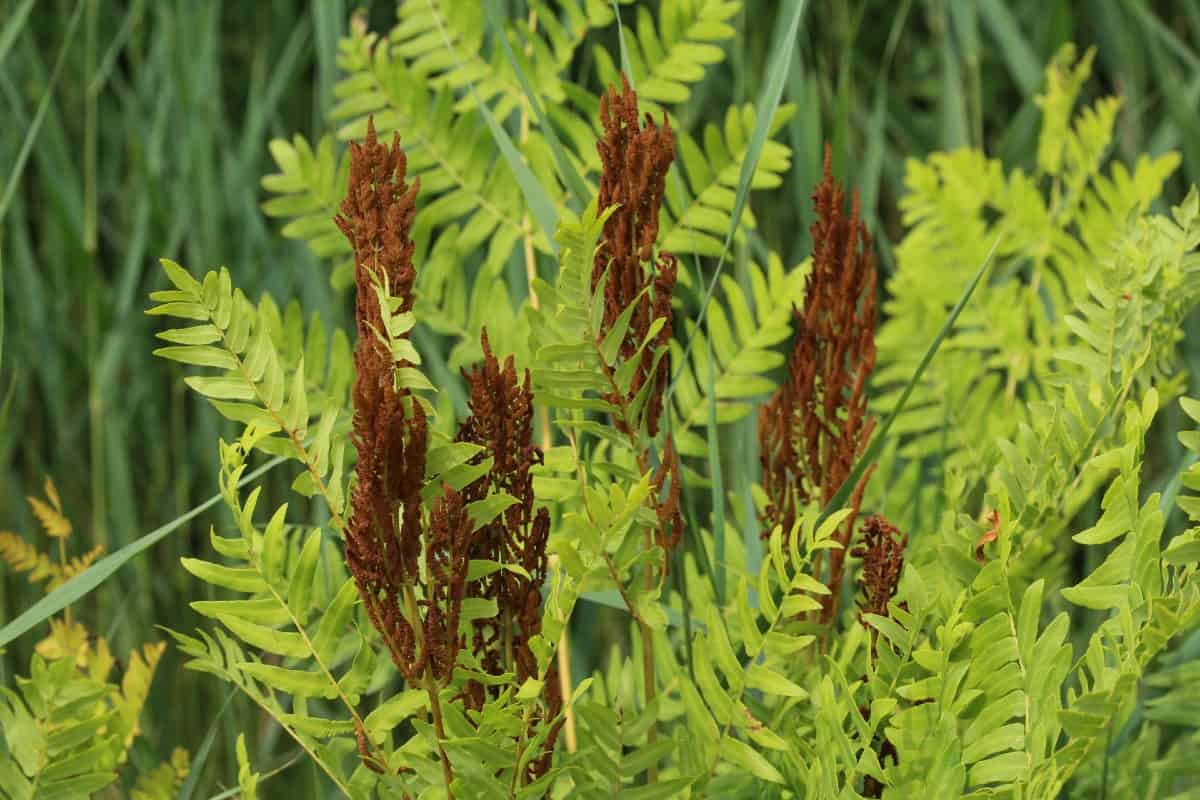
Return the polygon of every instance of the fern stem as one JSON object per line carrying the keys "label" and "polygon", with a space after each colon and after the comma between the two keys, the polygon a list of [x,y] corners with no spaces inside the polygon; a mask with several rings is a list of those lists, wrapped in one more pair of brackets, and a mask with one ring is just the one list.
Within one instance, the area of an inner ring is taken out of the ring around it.
{"label": "fern stem", "polygon": [[[645,699],[647,708],[652,707],[656,699],[656,678],[655,673],[653,631],[643,618],[638,621],[642,643],[643,678],[645,685]],[[654,589],[654,575],[650,566],[646,565],[644,572],[644,588],[649,593]],[[647,733],[647,745],[652,748],[657,740],[657,719],[651,724]],[[648,784],[656,784],[658,777],[658,762],[652,762],[647,771]],[[654,546],[650,528],[644,530],[644,547],[647,552]]]}
{"label": "fern stem", "polygon": [[442,743],[445,736],[443,718],[437,686],[429,667],[423,629],[420,625],[416,598],[412,586],[407,583],[403,589],[405,608],[419,651],[426,660],[421,683],[429,698],[431,715],[436,736],[439,754],[448,797],[455,800],[451,787],[453,780],[453,771]]}
{"label": "fern stem", "polygon": [[[60,565],[64,571],[64,575],[68,564],[67,560],[64,537],[58,537],[58,542]],[[63,611],[66,628],[69,630],[71,626],[71,612],[69,604],[64,607]]]}
{"label": "fern stem", "polygon": [[[533,282],[537,276],[535,251],[533,243],[532,221],[527,211],[522,217],[523,249],[530,305],[535,311],[541,307]],[[561,696],[570,698],[572,690],[569,631],[565,625],[559,639],[556,655]],[[564,730],[568,753],[576,753],[577,745],[576,725],[573,707],[568,705],[565,712]],[[540,437],[543,454],[549,450],[553,442],[549,408],[542,407],[540,418]],[[520,114],[519,142],[523,147],[528,141],[530,126],[528,111],[522,106]],[[530,9],[528,24],[531,34],[537,29],[537,9]],[[553,570],[558,568],[558,554],[550,554],[549,565]],[[525,47],[526,56],[532,56],[532,38]]]}
{"label": "fern stem", "polygon": [[[645,686],[645,700],[648,708],[656,698],[653,631],[636,609],[635,604],[630,600],[610,558],[605,553],[605,560],[621,595],[638,625],[642,644],[643,675]],[[633,450],[637,455],[637,459],[642,475],[650,471],[646,451],[641,451],[638,433],[641,429],[631,418],[624,395],[617,386],[612,369],[599,351],[597,340],[593,336],[592,341],[599,355],[605,377],[609,383],[611,395],[615,398]],[[643,571],[644,589],[648,593],[655,589],[655,577],[651,566],[647,564]],[[647,552],[655,545],[651,529],[646,527],[642,544]],[[649,728],[647,735],[648,744],[653,745],[657,739],[657,720]],[[657,783],[657,763],[652,763],[647,770],[649,784]],[[657,510],[660,498],[654,493],[653,502]],[[666,562],[666,555],[664,551],[664,570]]]}
{"label": "fern stem", "polygon": [[[363,720],[330,669],[325,663],[305,628],[290,607],[267,578],[255,556],[251,563],[267,584],[268,588],[276,602],[286,611],[291,622],[299,633],[311,653],[315,662],[328,681],[335,689],[338,697],[350,713],[355,723],[357,730],[365,730],[365,725]],[[380,764],[387,764],[387,759],[376,755],[374,757]]]}
{"label": "fern stem", "polygon": [[[258,385],[252,378],[241,355],[232,347],[228,340],[228,330],[217,326],[225,349],[235,359],[238,372],[251,388],[262,407],[267,411],[271,418],[288,437],[297,452],[298,458],[305,466],[328,507],[331,519],[338,532],[344,535],[345,523],[330,494],[328,486],[319,471],[296,430],[289,427],[277,409],[272,406],[268,398],[264,396]],[[210,323],[214,321],[210,314]]]}

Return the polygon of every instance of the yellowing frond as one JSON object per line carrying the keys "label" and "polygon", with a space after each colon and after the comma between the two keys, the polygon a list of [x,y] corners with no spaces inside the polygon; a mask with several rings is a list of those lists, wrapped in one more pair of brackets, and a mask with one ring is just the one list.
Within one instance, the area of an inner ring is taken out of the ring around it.
{"label": "yellowing frond", "polygon": [[37,583],[48,578],[59,578],[62,573],[62,568],[50,560],[48,556],[40,552],[35,546],[16,534],[8,531],[2,531],[0,535],[0,557],[14,572],[28,572],[27,580],[31,583]]}
{"label": "yellowing frond", "polygon": [[103,546],[98,545],[83,555],[68,560],[65,565],[57,566],[55,574],[46,587],[46,591],[52,591],[70,579],[81,573],[93,564],[105,551]]}
{"label": "yellowing frond", "polygon": [[1044,114],[1043,126],[1038,149],[1038,165],[1047,175],[1058,175],[1063,165],[1063,157],[1070,126],[1071,113],[1084,82],[1090,75],[1096,48],[1091,48],[1077,61],[1075,45],[1069,43],[1063,45],[1045,70],[1045,86],[1043,92],[1034,99]]}
{"label": "yellowing frond", "polygon": [[165,651],[166,642],[145,645],[141,651],[135,650],[131,651],[128,664],[121,685],[121,696],[113,701],[119,715],[117,727],[123,734],[126,747],[139,732],[138,719],[147,696],[158,663]]}
{"label": "yellowing frond", "polygon": [[68,657],[73,658],[80,669],[87,668],[91,655],[87,629],[79,622],[68,622],[63,619],[50,619],[50,634],[35,646],[35,651],[49,662]]}
{"label": "yellowing frond", "polygon": [[44,490],[49,503],[31,496],[27,497],[28,502],[47,534],[56,538],[64,538],[70,535],[72,531],[72,525],[62,512],[61,500],[51,479],[47,478],[45,483]]}
{"label": "yellowing frond", "polygon": [[182,748],[175,748],[169,761],[163,762],[150,771],[140,774],[130,796],[134,800],[172,800],[186,779],[190,769],[190,757],[188,751]]}

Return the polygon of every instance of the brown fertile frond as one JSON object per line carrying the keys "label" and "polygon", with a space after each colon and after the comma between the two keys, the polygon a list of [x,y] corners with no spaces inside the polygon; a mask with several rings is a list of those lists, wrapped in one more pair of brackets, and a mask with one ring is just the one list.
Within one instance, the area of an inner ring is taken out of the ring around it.
{"label": "brown fertile frond", "polygon": [[[867,414],[866,385],[877,356],[874,339],[877,310],[875,261],[870,237],[860,219],[858,193],[853,194],[849,218],[845,214],[845,191],[831,174],[831,150],[826,148],[823,179],[813,194],[817,217],[811,229],[814,245],[811,271],[807,279],[804,309],[793,311],[798,336],[788,362],[788,379],[760,411],[759,431],[764,488],[771,502],[765,517],[765,537],[779,523],[787,537],[796,519],[796,505],[815,501],[826,504],[843,484],[868,440],[875,421]],[[840,539],[845,545],[854,524],[850,517]]]}
{"label": "brown fertile frond", "polygon": [[458,631],[462,603],[465,596],[470,557],[471,534],[473,526],[462,495],[447,485],[443,485],[443,494],[434,504],[430,517],[430,536],[425,552],[427,582],[424,615],[423,639],[428,656],[428,663],[434,679],[444,684],[449,682],[462,641]]}
{"label": "brown fertile frond", "polygon": [[850,551],[851,556],[862,559],[863,567],[859,582],[862,589],[862,598],[858,604],[861,619],[864,614],[889,615],[888,604],[896,594],[904,562],[904,554],[909,539],[881,515],[875,514],[865,520],[862,528],[863,542]]}
{"label": "brown fertile frond", "polygon": [[660,127],[647,113],[644,126],[639,121],[636,95],[623,74],[621,92],[611,86],[601,98],[600,115],[604,133],[597,145],[602,165],[598,202],[599,209],[617,207],[605,224],[604,235],[596,254],[592,277],[594,290],[607,269],[603,329],[608,330],[630,303],[637,303],[619,354],[624,358],[633,358],[655,319],[665,320],[652,345],[642,350],[640,367],[634,377],[629,397],[633,398],[648,381],[654,381],[653,393],[646,405],[647,428],[651,436],[656,435],[662,410],[662,397],[670,373],[669,356],[664,355],[655,367],[653,350],[668,347],[671,337],[671,297],[677,276],[676,257],[666,252],[654,253],[667,172],[674,159],[674,137],[665,113]]}
{"label": "brown fertile frond", "polygon": [[[662,454],[662,461],[652,477],[652,486],[656,497],[661,496],[665,482],[670,480],[665,499],[657,505],[656,510],[660,525],[656,532],[657,542],[668,554],[682,539],[683,521],[680,508],[680,495],[682,483],[682,473],[679,459],[674,447],[672,438],[668,436]],[[664,565],[664,576],[668,571]]]}
{"label": "brown fertile frond", "polygon": [[[502,366],[492,351],[485,327],[480,338],[485,359],[463,375],[470,392],[468,404],[471,413],[461,425],[456,440],[482,446],[473,463],[493,459],[490,470],[463,490],[465,502],[481,500],[497,490],[507,493],[517,501],[494,520],[476,530],[472,538],[470,557],[523,568],[528,577],[507,569],[482,577],[468,586],[468,596],[495,599],[499,613],[494,618],[474,620],[472,649],[484,670],[496,676],[513,669],[519,683],[537,675],[537,662],[528,642],[541,631],[541,590],[547,575],[547,545],[551,523],[546,508],[534,509],[532,467],[543,462],[543,452],[533,443],[534,411],[529,370],[525,370],[520,381],[511,355]],[[464,698],[469,708],[480,710],[489,695],[497,697],[499,686],[490,691],[474,680],[464,687]],[[561,707],[561,693],[552,669],[544,684],[546,712],[553,719]],[[538,776],[548,767],[557,732],[553,731],[545,743],[545,754],[530,765],[531,777]]]}
{"label": "brown fertile frond", "polygon": [[[877,309],[875,260],[870,237],[861,220],[857,193],[852,194],[850,216],[845,213],[846,191],[832,176],[831,149],[826,147],[823,179],[813,194],[817,218],[811,229],[814,245],[803,310],[794,310],[797,337],[789,359],[787,380],[760,411],[759,430],[763,484],[769,503],[763,517],[765,538],[777,524],[788,537],[797,519],[797,507],[814,501],[827,505],[846,480],[869,439],[875,421],[867,413],[866,384],[876,361],[875,332]],[[866,470],[849,499],[852,512],[836,535],[844,548],[830,552],[829,594],[822,617],[827,621],[833,616],[845,553],[871,470]]]}
{"label": "brown fertile frond", "polygon": [[[350,143],[351,166],[347,193],[335,222],[347,237],[355,253],[358,306],[375,300],[373,293],[364,298],[362,289],[373,281],[385,286],[390,296],[402,299],[398,312],[411,310],[415,272],[412,262],[414,247],[410,234],[419,184],[418,178],[410,186],[406,181],[407,160],[396,132],[390,147],[378,142],[372,118],[368,119],[366,138],[362,144]],[[363,338],[364,313],[358,312],[359,336]]]}
{"label": "brown fertile frond", "polygon": [[406,184],[406,159],[396,136],[390,148],[377,142],[373,121],[369,120],[366,140],[361,145],[352,143],[349,189],[336,222],[354,248],[356,268],[356,324],[358,336],[354,354],[356,377],[352,392],[354,412],[352,439],[357,452],[356,477],[345,534],[347,563],[373,625],[381,631],[397,668],[414,680],[426,667],[426,652],[417,652],[415,632],[402,612],[404,588],[416,585],[421,547],[421,489],[425,473],[427,426],[424,410],[407,389],[396,387],[395,370],[405,365],[395,361],[383,333],[386,329],[377,287],[382,287],[385,295],[397,299],[395,314],[411,310],[415,272],[412,262],[413,244],[410,237],[418,183]]}

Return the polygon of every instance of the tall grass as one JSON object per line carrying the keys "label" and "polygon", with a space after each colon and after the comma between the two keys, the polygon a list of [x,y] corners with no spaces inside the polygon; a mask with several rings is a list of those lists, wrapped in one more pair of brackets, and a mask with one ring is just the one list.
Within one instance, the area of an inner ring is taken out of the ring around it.
{"label": "tall grass", "polygon": [[[344,299],[329,292],[327,275],[302,246],[281,238],[259,211],[259,177],[270,169],[266,140],[297,131],[319,136],[332,101],[337,40],[352,8],[341,0],[263,0],[254,3],[181,0],[0,0],[0,464],[0,529],[36,530],[23,499],[51,474],[76,525],[112,552],[202,503],[215,491],[215,438],[224,430],[214,415],[186,392],[176,371],[150,355],[154,324],[141,313],[145,292],[159,287],[155,258],[168,255],[196,268],[227,264],[250,291],[268,290],[282,302],[294,297],[336,325],[345,319]],[[1181,149],[1185,165],[1167,190],[1174,201],[1200,174],[1200,0],[1073,0],[1056,4],[1037,0],[812,0],[807,9],[782,97],[801,109],[781,135],[794,150],[794,168],[772,200],[754,209],[761,226],[747,246],[731,251],[726,268],[737,278],[767,242],[794,261],[809,253],[810,192],[819,172],[822,142],[834,143],[835,170],[863,192],[866,219],[880,240],[884,270],[893,267],[887,243],[903,231],[898,206],[906,157],[975,143],[1018,166],[1033,165],[1041,66],[1064,40],[1099,47],[1092,92],[1124,95],[1116,157]],[[195,553],[210,525],[225,526],[224,517],[206,513],[179,528],[102,584],[78,609],[122,652],[152,635],[155,623],[188,630],[195,622],[186,604],[204,590],[177,567],[179,556]],[[255,730],[256,716],[238,697],[228,704],[218,683],[181,670],[170,653],[155,686],[137,759],[162,758],[176,743],[209,754],[192,796],[208,797],[233,783],[232,743],[238,730]],[[681,115],[688,126],[731,103],[755,102],[771,78],[772,32],[786,24],[783,2],[748,0],[725,64],[710,71]],[[731,429],[720,453],[725,489],[743,497],[758,471],[749,421]],[[38,598],[19,578],[0,573],[0,624],[9,621]],[[269,797],[294,789],[311,796],[320,779],[302,766],[270,779]],[[0,656],[0,680],[27,665],[32,637],[23,637]],[[258,765],[282,764],[289,758],[269,728],[258,735]],[[1164,483],[1173,475],[1180,448],[1164,438],[1157,454]],[[370,3],[372,22],[388,24],[391,2]],[[1200,368],[1199,337],[1189,334],[1184,343],[1194,368]]]}

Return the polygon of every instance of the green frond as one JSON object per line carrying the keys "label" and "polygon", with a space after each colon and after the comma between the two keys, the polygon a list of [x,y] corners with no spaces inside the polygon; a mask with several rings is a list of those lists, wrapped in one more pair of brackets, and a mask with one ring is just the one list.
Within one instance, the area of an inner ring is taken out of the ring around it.
{"label": "green frond", "polygon": [[[694,752],[698,766],[696,784],[715,794],[744,793],[767,784],[784,784],[788,781],[769,755],[789,748],[771,725],[758,718],[748,707],[751,692],[761,698],[760,703],[781,702],[785,705],[807,700],[810,692],[788,677],[797,654],[815,642],[815,637],[804,632],[803,615],[822,608],[820,597],[831,590],[810,575],[813,554],[838,545],[831,539],[849,511],[839,511],[817,526],[819,508],[809,509],[784,544],[783,530],[777,528],[769,537],[768,554],[758,575],[744,577],[724,617],[716,605],[710,605],[704,631],[697,632],[692,646],[694,679],[682,673],[678,678],[690,734],[686,747]],[[739,769],[722,777],[716,769],[723,762]],[[751,607],[751,591],[757,591],[758,607]]]}
{"label": "green frond", "polygon": [[[661,239],[662,248],[677,255],[686,254],[720,257],[725,235],[733,223],[732,215],[742,164],[746,157],[755,123],[754,108],[748,104],[740,108],[731,107],[727,110],[723,130],[711,122],[705,129],[702,147],[686,130],[676,132],[678,164],[667,180]],[[778,187],[791,164],[791,150],[786,145],[767,139],[749,187],[757,191]],[[785,105],[779,108],[771,122],[768,135],[776,133],[796,112],[795,106]],[[735,236],[735,242],[744,240],[743,228],[754,228],[753,216],[747,206]],[[690,270],[682,269],[681,280],[690,283]]]}
{"label": "green frond", "polygon": [[[158,337],[172,344],[154,351],[156,355],[193,367],[217,370],[216,374],[193,375],[184,379],[188,386],[207,399],[225,417],[255,429],[254,446],[266,452],[299,460],[305,467],[293,487],[305,495],[322,494],[336,518],[341,514],[345,501],[341,477],[343,441],[333,444],[332,435],[339,420],[349,417],[344,411],[353,369],[348,340],[341,331],[335,332],[331,355],[322,323],[315,315],[305,336],[298,305],[282,315],[268,295],[255,307],[233,283],[228,269],[208,272],[201,283],[172,261],[162,263],[176,289],[152,293],[151,298],[159,303],[146,313],[200,323],[157,333]],[[320,419],[310,439],[310,422]]]}
{"label": "green frond", "polygon": [[333,263],[332,282],[336,288],[345,288],[353,282],[353,259],[350,244],[334,222],[348,183],[349,160],[344,152],[340,158],[335,154],[333,140],[329,135],[322,137],[315,150],[298,133],[291,141],[276,139],[269,142],[269,150],[280,172],[262,177],[261,183],[264,189],[277,196],[263,202],[262,209],[269,217],[289,219],[280,232],[286,237],[304,241],[316,257],[332,259]]}
{"label": "green frond", "polygon": [[[690,98],[690,85],[702,80],[708,67],[724,60],[721,44],[735,36],[735,30],[728,22],[741,11],[742,4],[737,0],[667,0],[661,4],[657,22],[645,6],[638,6],[636,25],[627,26],[626,44],[635,84],[640,98],[662,104],[681,104]],[[608,51],[598,46],[594,52],[599,76],[605,84],[620,84],[619,69]]]}
{"label": "green frond", "polygon": [[[693,430],[706,422],[709,404],[706,389],[711,383],[715,390],[717,424],[726,424],[739,420],[751,412],[753,399],[771,393],[777,387],[765,374],[784,364],[784,356],[774,348],[791,337],[792,329],[792,309],[803,306],[807,268],[804,264],[785,271],[779,258],[773,254],[765,271],[753,262],[746,267],[753,295],[749,299],[739,283],[727,274],[721,277],[726,303],[714,302],[710,305],[706,322],[707,333],[695,331],[692,322],[688,321],[687,336],[696,336],[689,363],[682,360],[682,346],[672,341],[673,366],[679,373],[673,398],[676,412],[671,432],[682,455],[702,456],[708,451],[703,436]],[[706,341],[711,339],[714,364],[708,362]]]}
{"label": "green frond", "polygon": [[[166,644],[147,645],[142,653],[133,652],[120,689],[105,681],[113,663],[102,638],[96,649],[80,662],[74,652],[50,659],[34,654],[28,678],[17,678],[19,692],[6,688],[0,689],[0,797],[4,800],[46,800],[87,797],[112,785],[119,779],[117,771],[127,760],[129,748],[139,729],[137,724],[155,666]],[[162,795],[142,794],[145,798]]]}
{"label": "green frond", "polygon": [[186,779],[191,767],[189,753],[184,748],[175,748],[169,761],[162,762],[151,770],[140,774],[130,794],[131,800],[173,800]]}

